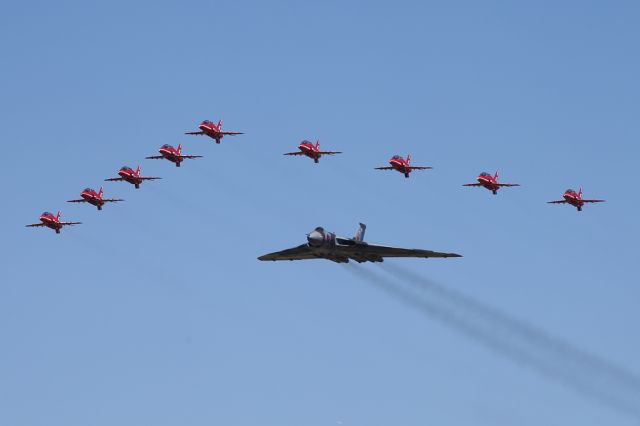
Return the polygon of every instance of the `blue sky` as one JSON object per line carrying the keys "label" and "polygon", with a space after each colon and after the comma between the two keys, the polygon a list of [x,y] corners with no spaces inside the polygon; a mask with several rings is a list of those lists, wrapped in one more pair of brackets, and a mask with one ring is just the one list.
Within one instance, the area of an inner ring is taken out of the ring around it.
{"label": "blue sky", "polygon": [[[640,6],[635,2],[271,2],[62,2],[5,3],[0,19],[2,58],[0,140],[4,149],[2,276],[0,288],[0,423],[15,425],[272,425],[573,424],[637,424],[638,418],[535,368],[384,291],[375,283],[412,284],[393,267],[430,280],[605,360],[609,364],[640,375],[637,241],[640,234],[635,169],[638,153]],[[308,231],[319,225],[343,235],[353,235],[360,220],[368,225],[367,241],[462,253],[462,260],[390,260],[391,268],[372,265],[348,267],[327,262],[260,263],[256,256],[300,244]],[[183,136],[202,120],[222,118],[226,129],[246,132],[217,146],[207,138]],[[84,188],[105,184],[105,195],[127,200],[98,212],[90,206],[66,204]],[[460,187],[481,172],[499,170],[503,180],[523,184],[493,197],[487,190]],[[394,154],[412,154],[413,162],[435,167],[404,180],[400,174],[374,171]],[[175,169],[171,163],[143,160],[165,143],[183,144],[183,152],[206,156]],[[84,222],[58,235],[49,230],[23,228],[45,210],[62,210],[64,219]],[[125,183],[102,183],[125,164],[164,178],[136,189]],[[281,156],[306,138],[345,154],[320,160]],[[581,185],[587,197],[604,198],[608,203],[587,206],[584,211],[544,204]],[[606,387],[637,403],[637,396],[615,380]],[[553,367],[573,360],[555,356]],[[446,303],[426,296],[428,303]]]}

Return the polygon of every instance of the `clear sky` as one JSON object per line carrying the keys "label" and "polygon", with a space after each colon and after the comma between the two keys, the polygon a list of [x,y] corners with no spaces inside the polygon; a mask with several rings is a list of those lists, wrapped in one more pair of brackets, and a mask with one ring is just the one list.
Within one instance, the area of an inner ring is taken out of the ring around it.
{"label": "clear sky", "polygon": [[[0,297],[0,424],[16,426],[323,425],[567,425],[638,424],[638,416],[626,408],[638,402],[637,385],[640,372],[637,187],[640,98],[640,6],[635,1],[225,2],[13,2],[3,4],[0,20],[0,102],[3,192]],[[262,263],[257,256],[303,243],[305,234],[318,225],[350,237],[360,221],[368,224],[367,241],[461,253],[463,259],[391,260],[382,265],[339,265],[326,261]],[[208,138],[182,135],[204,119],[223,119],[226,129],[247,132],[216,145]],[[127,200],[98,212],[91,206],[64,203],[86,187],[105,185],[105,195]],[[45,210],[63,210],[63,218],[84,223],[57,236],[52,230],[23,228]],[[345,153],[314,164],[307,158],[281,156],[306,138]],[[177,168],[167,162],[142,160],[164,143],[183,144],[184,153],[206,156]],[[578,213],[568,206],[546,205],[569,188],[583,186],[586,196],[608,200]],[[493,196],[484,189],[461,187],[483,171],[499,170],[503,180],[522,184]],[[135,190],[130,184],[102,182],[125,164],[163,178]],[[412,154],[414,164],[434,166],[407,179],[398,173],[374,171],[394,154]],[[569,343],[574,349],[554,349],[540,335]],[[434,292],[425,278],[454,293]],[[584,359],[593,355],[603,360],[592,368]],[[597,374],[623,370],[600,382]]]}

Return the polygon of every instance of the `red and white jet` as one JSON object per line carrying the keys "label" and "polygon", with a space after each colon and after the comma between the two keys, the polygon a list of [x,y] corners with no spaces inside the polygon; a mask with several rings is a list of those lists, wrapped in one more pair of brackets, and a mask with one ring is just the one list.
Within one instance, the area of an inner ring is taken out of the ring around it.
{"label": "red and white jet", "polygon": [[519,184],[515,184],[499,183],[498,178],[499,175],[497,171],[494,176],[493,176],[486,172],[482,172],[477,178],[478,183],[470,184],[465,184],[462,186],[475,187],[483,187],[491,191],[495,195],[497,195],[497,191],[502,187],[511,187],[520,186]]}
{"label": "red and white jet", "polygon": [[82,203],[86,202],[93,205],[97,207],[98,210],[102,210],[102,206],[106,203],[111,202],[118,202],[125,201],[122,199],[109,199],[103,198],[103,189],[101,186],[98,192],[91,188],[85,188],[80,194],[83,199],[69,200],[66,202],[75,203]]}
{"label": "red and white jet", "polygon": [[320,142],[318,139],[315,144],[307,140],[303,140],[298,146],[299,150],[298,152],[292,152],[283,154],[283,155],[294,156],[304,155],[314,160],[314,163],[318,163],[321,156],[324,155],[331,155],[340,154],[343,152],[333,151],[320,151]]}
{"label": "red and white jet", "polygon": [[243,134],[242,132],[222,131],[222,120],[219,120],[217,125],[211,121],[207,120],[203,120],[199,126],[200,131],[196,132],[186,132],[185,135],[207,135],[213,139],[219,144],[222,138],[226,135],[236,135]]}
{"label": "red and white jet", "polygon": [[422,166],[410,166],[411,158],[410,153],[405,160],[401,155],[394,155],[389,161],[390,166],[382,167],[376,167],[375,170],[395,170],[399,172],[404,174],[405,178],[409,178],[409,174],[414,170],[421,170],[432,169],[432,167]]}
{"label": "red and white jet", "polygon": [[579,193],[572,189],[567,189],[563,195],[564,199],[563,200],[553,201],[547,202],[550,204],[569,204],[577,208],[578,211],[582,211],[582,207],[583,207],[585,203],[598,203],[605,202],[605,200],[588,200],[582,198],[582,188],[580,188]]}
{"label": "red and white jet", "polygon": [[60,219],[61,213],[59,210],[56,216],[49,212],[45,212],[40,215],[40,223],[26,225],[26,227],[47,227],[53,229],[58,235],[61,229],[65,226],[69,226],[81,224],[81,222],[62,222]]}
{"label": "red and white jet", "polygon": [[122,166],[118,172],[120,176],[119,178],[113,178],[105,179],[105,181],[125,181],[130,183],[134,185],[137,190],[141,183],[146,180],[153,180],[162,179],[159,177],[146,177],[140,176],[140,167],[139,165],[135,171],[131,168],[127,166]]}
{"label": "red and white jet", "polygon": [[180,167],[181,163],[184,159],[191,159],[202,158],[202,156],[196,155],[182,155],[182,146],[180,143],[177,148],[177,149],[172,146],[168,144],[164,144],[159,150],[161,156],[150,156],[145,159],[166,159],[174,163],[175,163],[176,167]]}

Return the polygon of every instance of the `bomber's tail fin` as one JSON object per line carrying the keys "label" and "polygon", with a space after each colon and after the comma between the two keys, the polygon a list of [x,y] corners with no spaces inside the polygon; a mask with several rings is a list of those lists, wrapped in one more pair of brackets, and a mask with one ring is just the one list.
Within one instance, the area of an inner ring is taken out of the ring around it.
{"label": "bomber's tail fin", "polygon": [[364,241],[365,232],[366,228],[366,225],[362,223],[359,223],[359,227],[354,238],[355,241],[360,242]]}

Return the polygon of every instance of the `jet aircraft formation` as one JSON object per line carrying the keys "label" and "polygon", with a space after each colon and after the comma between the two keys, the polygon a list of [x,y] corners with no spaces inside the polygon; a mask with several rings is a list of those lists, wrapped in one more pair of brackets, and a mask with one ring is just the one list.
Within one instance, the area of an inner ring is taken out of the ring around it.
{"label": "jet aircraft formation", "polygon": [[[461,256],[459,254],[417,249],[409,249],[364,243],[365,225],[361,223],[356,235],[352,238],[341,237],[318,227],[307,235],[307,242],[299,246],[259,257],[258,260],[298,260],[323,258],[339,263],[346,263],[352,260],[359,262],[382,262],[385,257],[411,257],[426,258],[437,257],[444,258]],[[217,124],[208,120],[203,120],[198,127],[199,131],[184,133],[188,135],[206,135],[219,144],[224,136],[243,135],[240,131],[223,131],[221,119]],[[104,179],[110,182],[118,181],[129,182],[138,190],[143,182],[161,179],[155,176],[143,176],[139,165],[135,170],[128,166],[122,166],[117,173],[118,177]],[[322,156],[343,154],[339,151],[321,151],[319,139],[315,144],[305,139],[298,146],[298,151],[285,153],[286,156],[305,156],[310,158],[317,164]],[[203,158],[199,155],[182,155],[182,143],[177,148],[165,143],[159,149],[159,155],[147,156],[146,159],[168,160],[179,167],[184,160]],[[399,172],[408,178],[413,171],[433,169],[429,166],[415,166],[411,164],[411,154],[405,157],[394,155],[388,162],[389,166],[374,167],[378,170],[391,170]],[[88,187],[80,193],[80,199],[67,200],[71,203],[88,203],[101,210],[105,204],[125,201],[119,198],[103,198],[104,190],[101,186],[98,192]],[[493,175],[483,172],[476,179],[477,183],[463,184],[468,187],[483,187],[496,195],[500,188],[521,186],[516,183],[502,183],[498,181],[498,171]],[[61,221],[61,211],[55,215],[47,211],[41,214],[39,223],[25,225],[29,227],[47,227],[59,234],[63,227],[81,224],[81,222],[69,222]],[[549,201],[550,204],[568,204],[580,211],[586,203],[600,203],[606,200],[582,199],[582,188],[577,192],[570,189],[565,192],[562,200]]]}

